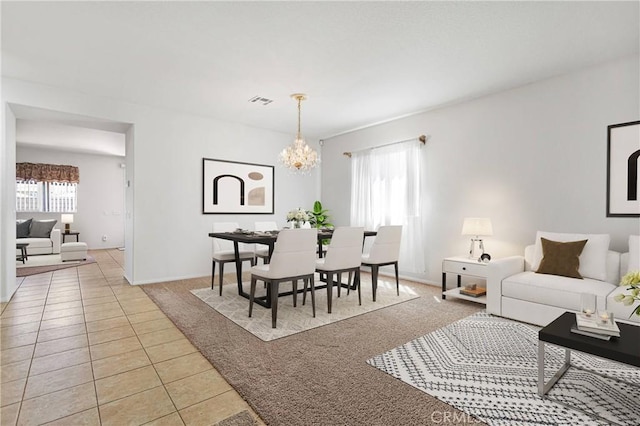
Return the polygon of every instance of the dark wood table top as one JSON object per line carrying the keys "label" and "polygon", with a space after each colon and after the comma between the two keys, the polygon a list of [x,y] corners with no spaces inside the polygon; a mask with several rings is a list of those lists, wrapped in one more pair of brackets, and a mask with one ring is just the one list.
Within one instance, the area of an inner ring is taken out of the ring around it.
{"label": "dark wood table top", "polygon": [[565,312],[561,316],[539,331],[539,340],[589,354],[635,366],[640,368],[640,326],[617,322],[620,332],[620,337],[613,337],[607,341],[577,334],[570,331],[571,327],[575,325],[575,313],[569,312]]}
{"label": "dark wood table top", "polygon": [[[256,243],[267,244],[275,242],[277,238],[277,233],[247,231],[245,232],[227,232],[209,233],[208,236],[213,238],[217,238],[251,244]],[[330,239],[333,233],[333,230],[318,230],[318,239]],[[365,231],[363,236],[374,236],[378,233],[375,231]]]}

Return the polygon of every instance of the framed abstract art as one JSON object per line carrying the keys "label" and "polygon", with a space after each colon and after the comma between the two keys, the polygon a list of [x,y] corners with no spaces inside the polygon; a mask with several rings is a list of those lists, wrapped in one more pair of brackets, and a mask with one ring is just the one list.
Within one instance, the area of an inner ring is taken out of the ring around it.
{"label": "framed abstract art", "polygon": [[640,121],[635,121],[608,126],[607,157],[607,217],[640,217],[640,195],[639,170],[640,164],[639,160],[640,154]]}
{"label": "framed abstract art", "polygon": [[203,187],[202,208],[203,214],[274,214],[274,166],[213,159],[203,158],[202,172],[203,178]]}

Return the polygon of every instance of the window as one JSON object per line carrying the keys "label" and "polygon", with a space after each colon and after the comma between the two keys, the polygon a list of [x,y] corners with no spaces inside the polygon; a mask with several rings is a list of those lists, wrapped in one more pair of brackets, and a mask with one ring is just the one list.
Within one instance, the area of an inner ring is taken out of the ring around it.
{"label": "window", "polygon": [[21,212],[77,212],[77,185],[79,181],[79,169],[75,166],[22,162],[24,163],[16,163],[16,211]]}
{"label": "window", "polygon": [[61,182],[44,182],[32,180],[16,180],[16,210],[19,212],[77,212],[77,183]]}
{"label": "window", "polygon": [[420,193],[422,159],[419,145],[414,141],[398,143],[365,151],[352,153],[351,204],[351,226],[363,226],[368,230],[373,230],[382,225],[399,225],[403,226],[400,254],[400,266],[404,273],[420,275],[424,273],[424,248]]}

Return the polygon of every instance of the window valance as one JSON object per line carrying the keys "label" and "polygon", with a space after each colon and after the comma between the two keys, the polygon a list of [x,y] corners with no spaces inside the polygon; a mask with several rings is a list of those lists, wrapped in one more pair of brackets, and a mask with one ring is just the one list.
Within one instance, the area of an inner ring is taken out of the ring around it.
{"label": "window valance", "polygon": [[16,178],[27,181],[31,180],[43,182],[60,182],[79,183],[79,168],[75,166],[37,163],[16,163]]}

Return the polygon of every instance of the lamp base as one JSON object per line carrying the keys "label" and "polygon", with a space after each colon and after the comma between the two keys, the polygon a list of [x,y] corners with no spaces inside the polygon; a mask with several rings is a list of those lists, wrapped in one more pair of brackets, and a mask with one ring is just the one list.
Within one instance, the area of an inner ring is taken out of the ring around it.
{"label": "lamp base", "polygon": [[472,238],[471,241],[469,252],[469,257],[470,259],[474,259],[480,261],[480,256],[484,253],[484,249],[483,240],[479,238]]}
{"label": "lamp base", "polygon": [[68,224],[65,224],[65,231],[64,229],[65,234],[69,234],[70,232],[70,224],[66,223]]}

